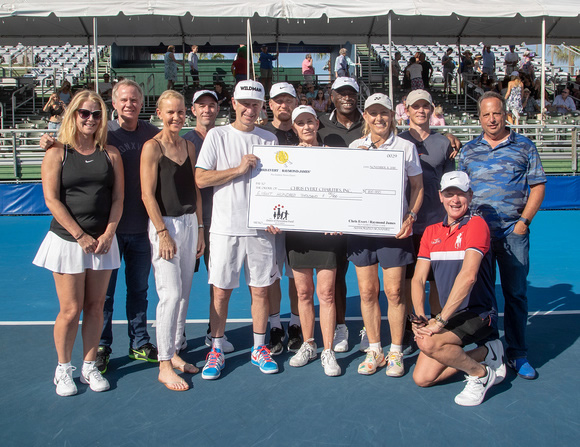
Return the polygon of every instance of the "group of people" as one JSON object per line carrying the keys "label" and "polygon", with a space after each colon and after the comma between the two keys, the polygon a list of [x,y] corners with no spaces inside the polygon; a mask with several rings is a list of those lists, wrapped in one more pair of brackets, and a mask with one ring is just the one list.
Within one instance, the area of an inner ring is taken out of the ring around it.
{"label": "group of people", "polygon": [[[197,117],[196,128],[182,138],[178,135],[186,120],[184,96],[169,89],[158,100],[157,113],[164,123],[162,131],[137,118],[143,103],[141,87],[127,79],[116,84],[111,97],[119,118],[106,124],[103,99],[88,91],[77,93],[66,112],[57,140],[46,134],[41,144],[48,148],[42,170],[45,198],[55,219],[33,263],[53,271],[61,308],[54,329],[59,362],[53,379],[59,396],[77,393],[70,356],[82,311],[84,359],[81,380],[97,392],[109,389],[105,375],[112,350],[111,323],[115,285],[121,257],[126,263],[130,358],[159,363],[159,381],[172,391],[186,391],[190,386],[175,372],[194,374],[199,369],[179,355],[187,346],[185,323],[194,265],[203,256],[208,269],[210,321],[205,342],[210,348],[201,376],[209,381],[219,378],[234,347],[225,335],[229,300],[243,270],[252,298],[253,346],[249,360],[267,375],[279,372],[275,357],[286,348],[294,353],[289,365],[300,368],[318,357],[314,331],[314,292],[319,299],[322,342],[321,363],[326,376],[342,374],[335,353],[349,351],[349,336],[346,321],[346,273],[350,261],[356,268],[364,326],[359,347],[366,354],[357,371],[368,376],[384,366],[388,377],[405,375],[404,355],[415,339],[421,351],[413,377],[418,386],[431,386],[460,371],[467,374],[467,387],[455,398],[459,405],[478,405],[489,387],[505,378],[502,343],[498,339],[493,266],[499,264],[506,305],[505,322],[508,364],[522,377],[535,378],[525,343],[528,228],[542,201],[545,179],[534,144],[505,127],[505,98],[489,92],[478,101],[483,133],[460,152],[459,171],[454,171],[455,149],[449,139],[429,129],[434,104],[428,92],[419,88],[408,94],[405,104],[411,129],[396,136],[395,110],[389,98],[381,93],[367,97],[362,114],[358,107],[359,86],[353,78],[337,77],[329,94],[335,111],[321,115],[309,105],[299,105],[299,96],[291,83],[276,83],[269,92],[273,120],[264,129],[255,125],[267,95],[262,83],[250,80],[238,81],[231,102],[237,119],[229,126],[213,127],[219,108],[217,93],[203,89],[194,94],[192,112]],[[404,152],[404,199],[402,227],[394,238],[345,235],[283,232],[273,226],[261,231],[246,227],[250,174],[260,161],[252,152],[253,145],[281,145],[347,147],[364,150],[399,151]],[[156,315],[156,347],[147,332],[147,278],[152,265],[159,299]],[[385,353],[380,336],[379,264],[388,304],[390,346]],[[280,275],[287,274],[292,315],[286,331],[280,320]],[[505,169],[506,164],[525,174],[513,181]],[[425,281],[430,281],[429,312],[425,308]],[[478,343],[477,349],[464,353],[464,345]]]}

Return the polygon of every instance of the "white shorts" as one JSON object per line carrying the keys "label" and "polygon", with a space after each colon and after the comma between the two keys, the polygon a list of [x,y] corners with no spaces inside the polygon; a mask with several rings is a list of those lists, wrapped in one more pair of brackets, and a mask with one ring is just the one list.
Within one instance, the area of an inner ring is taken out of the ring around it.
{"label": "white shorts", "polygon": [[274,235],[263,231],[258,231],[258,236],[232,236],[210,233],[210,243],[211,247],[208,272],[208,283],[223,289],[233,289],[239,287],[239,278],[243,265],[246,282],[251,287],[267,287],[274,283],[280,276],[276,265],[275,244]]}
{"label": "white shorts", "polygon": [[282,278],[285,269],[285,276],[289,278],[294,278],[292,269],[289,266],[287,255],[285,242],[286,238],[285,233],[275,235],[276,259],[279,275]]}
{"label": "white shorts", "polygon": [[97,270],[109,270],[118,269],[121,263],[118,245],[115,235],[108,253],[103,254],[85,253],[78,242],[73,242],[64,240],[53,232],[49,231],[43,241],[32,263],[56,273],[67,274],[74,274],[83,273],[86,269]]}

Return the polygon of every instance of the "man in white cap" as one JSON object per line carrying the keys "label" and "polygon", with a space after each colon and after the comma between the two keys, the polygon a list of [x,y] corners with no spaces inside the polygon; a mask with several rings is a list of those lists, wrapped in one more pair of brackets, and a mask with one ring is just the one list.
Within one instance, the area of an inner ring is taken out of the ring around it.
{"label": "man in white cap", "polygon": [[[199,154],[204,140],[209,130],[215,126],[215,122],[220,109],[218,102],[217,94],[213,91],[207,90],[199,90],[194,94],[192,103],[191,110],[196,119],[196,127],[192,130],[184,135],[183,138],[194,143],[196,150],[196,155],[199,159]],[[202,195],[203,213],[204,236],[205,244],[204,259],[207,270],[209,268],[209,258],[210,248],[209,233],[211,222],[213,199],[213,188],[209,187],[200,190]],[[223,353],[229,353],[235,350],[224,334],[223,347]],[[205,344],[210,347],[212,346],[211,331],[209,325],[205,340]],[[210,287],[210,309],[213,305],[213,288]],[[200,258],[196,262],[195,271],[197,272],[199,268]],[[185,339],[181,349],[187,348],[186,340]]]}
{"label": "man in white cap", "polygon": [[[273,114],[273,120],[262,127],[275,134],[281,145],[296,145],[300,142],[292,127],[292,113],[298,104],[298,97],[293,86],[286,82],[280,82],[273,85],[270,92],[269,106]],[[289,294],[291,310],[291,317],[288,327],[288,350],[295,353],[300,349],[302,342],[298,305],[298,300],[292,271],[288,266],[286,258],[285,240],[286,234],[276,234],[276,243],[277,263],[281,277],[286,264],[286,275],[289,279]],[[268,346],[273,356],[281,354],[284,349],[283,343],[286,338],[286,333],[280,319],[280,307],[282,295],[279,278],[271,287],[269,292],[270,310],[269,320],[270,326],[270,340]]]}
{"label": "man in white cap", "polygon": [[[425,90],[417,89],[409,93],[406,100],[406,112],[409,117],[409,130],[401,133],[399,137],[409,141],[416,146],[423,172],[423,178],[424,196],[422,205],[417,215],[417,219],[413,226],[413,241],[416,256],[418,251],[421,238],[427,226],[440,222],[446,214],[439,197],[439,187],[442,175],[454,169],[453,152],[449,139],[435,131],[430,129],[430,119],[434,109],[434,105],[431,95]],[[431,271],[429,277],[430,289],[429,298],[432,313],[436,314],[439,310],[439,301],[436,285]],[[408,322],[403,343],[404,354],[411,354],[414,350],[413,335],[410,324]],[[407,266],[406,277],[407,281],[405,289],[406,300],[409,310],[411,306],[410,281],[413,276],[415,262]]]}
{"label": "man in white cap", "polygon": [[[360,138],[363,122],[362,113],[358,107],[358,99],[359,87],[355,79],[347,77],[339,77],[333,82],[331,93],[331,100],[336,108],[332,113],[320,116],[320,125],[318,134],[325,146],[334,147],[347,147],[355,140]],[[348,267],[348,262],[346,256],[346,236],[336,236],[342,241],[343,255],[339,256],[336,276],[335,293],[337,325],[333,347],[336,352],[345,352],[349,350],[348,339],[348,329],[345,323],[346,311],[346,275]]]}
{"label": "man in white cap", "polygon": [[[421,387],[427,387],[443,381],[461,371],[466,373],[466,387],[455,398],[456,403],[463,406],[475,406],[482,402],[488,389],[505,378],[506,368],[503,359],[503,345],[497,337],[497,307],[495,298],[490,243],[490,231],[484,219],[478,215],[471,214],[469,209],[473,195],[468,175],[460,170],[443,174],[439,196],[447,214],[441,223],[427,227],[422,240],[412,285],[413,304],[416,314],[412,317],[413,327],[421,352],[418,358],[413,375],[414,382]],[[435,318],[427,319],[425,312],[425,286],[430,269],[433,270],[440,292],[441,311]],[[492,339],[467,353],[462,348],[470,343],[480,343]]]}
{"label": "man in white cap", "polygon": [[196,182],[200,188],[213,187],[212,224],[210,230],[210,243],[211,247],[208,280],[214,291],[214,304],[210,310],[212,346],[202,373],[204,379],[217,379],[225,365],[223,350],[224,334],[230,296],[234,288],[239,287],[239,278],[243,265],[252,300],[251,305],[254,339],[251,357],[251,363],[258,366],[264,374],[278,373],[278,367],[265,343],[269,311],[268,289],[279,276],[275,256],[275,240],[273,235],[264,231],[247,228],[247,222],[249,182],[251,169],[257,165],[259,159],[251,153],[253,145],[276,145],[278,141],[274,134],[254,126],[263,105],[265,95],[263,85],[253,80],[243,80],[236,85],[232,102],[237,118],[231,125],[212,128],[206,135],[196,166]]}

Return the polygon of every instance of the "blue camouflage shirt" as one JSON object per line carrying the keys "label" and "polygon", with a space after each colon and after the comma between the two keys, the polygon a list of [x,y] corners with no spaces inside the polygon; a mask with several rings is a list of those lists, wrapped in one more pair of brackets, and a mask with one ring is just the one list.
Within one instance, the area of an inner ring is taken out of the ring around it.
{"label": "blue camouflage shirt", "polygon": [[468,174],[471,180],[471,187],[474,193],[471,208],[480,211],[489,226],[492,239],[502,239],[512,232],[527,202],[529,194],[529,186],[545,183],[546,178],[537,149],[531,140],[511,130],[508,138],[493,149],[484,138],[484,133],[464,146],[459,155],[458,168]]}

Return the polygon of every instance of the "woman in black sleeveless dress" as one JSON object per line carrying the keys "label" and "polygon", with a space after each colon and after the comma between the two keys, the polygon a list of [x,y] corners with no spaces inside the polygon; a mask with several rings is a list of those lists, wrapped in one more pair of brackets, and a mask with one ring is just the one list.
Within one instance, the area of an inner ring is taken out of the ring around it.
{"label": "woman in black sleeveless dress", "polygon": [[173,369],[192,374],[199,371],[195,366],[184,361],[178,354],[183,342],[184,328],[196,259],[204,253],[204,246],[201,196],[194,180],[196,153],[194,144],[178,136],[185,121],[186,110],[183,95],[168,89],[160,97],[157,103],[157,114],[163,121],[163,130],[143,146],[141,161],[141,184],[143,201],[149,216],[149,238],[151,243],[152,263],[159,302],[156,313],[156,331],[160,371],[157,379],[170,390],[181,391],[189,390],[189,385],[175,373]]}

